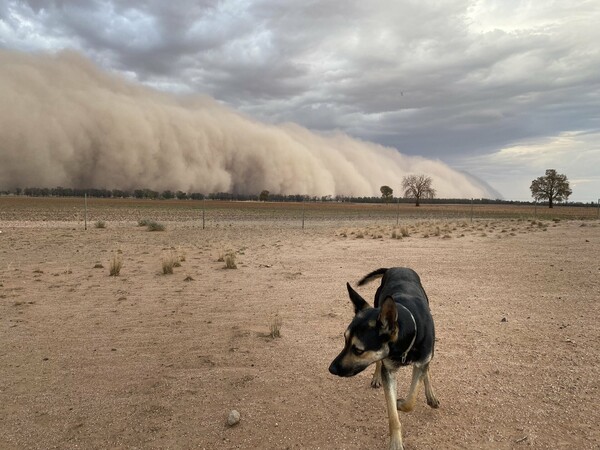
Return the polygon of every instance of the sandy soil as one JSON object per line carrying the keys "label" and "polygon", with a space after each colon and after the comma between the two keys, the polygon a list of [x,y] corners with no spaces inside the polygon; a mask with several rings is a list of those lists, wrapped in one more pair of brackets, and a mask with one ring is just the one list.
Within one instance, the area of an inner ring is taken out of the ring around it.
{"label": "sandy soil", "polygon": [[[593,221],[532,222],[520,220],[404,224],[411,235],[398,240],[390,236],[399,229],[383,224],[313,223],[304,230],[289,224],[242,222],[203,229],[194,222],[167,222],[165,232],[150,232],[131,221],[107,221],[105,229],[82,229],[80,222],[39,222],[32,220],[0,220],[0,448],[33,448],[379,449],[387,448],[387,418],[382,391],[369,387],[371,370],[349,379],[333,377],[326,368],[343,346],[343,332],[353,314],[344,286],[376,268],[408,265],[419,272],[430,299],[439,338],[431,373],[441,407],[435,411],[426,405],[422,390],[415,411],[401,414],[405,449],[600,448],[600,357],[600,223]],[[172,275],[162,275],[161,260],[171,254],[182,260]],[[225,269],[220,257],[230,251],[236,254],[237,269]],[[124,262],[119,276],[109,277],[109,264],[115,255]],[[275,316],[281,319],[281,338],[269,337],[269,326]],[[239,410],[242,421],[232,428],[225,423],[231,409]],[[398,373],[400,397],[408,387],[408,368]],[[358,290],[371,300],[377,282]]]}

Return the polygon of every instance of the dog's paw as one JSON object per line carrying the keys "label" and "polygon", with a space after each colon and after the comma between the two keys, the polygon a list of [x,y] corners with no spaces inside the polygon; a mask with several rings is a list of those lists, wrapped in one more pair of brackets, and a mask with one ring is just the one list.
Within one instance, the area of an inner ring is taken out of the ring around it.
{"label": "dog's paw", "polygon": [[371,384],[370,382],[372,388],[379,388],[382,386],[382,382],[381,378],[375,378],[375,377],[371,380]]}
{"label": "dog's paw", "polygon": [[439,402],[436,398],[432,398],[434,399],[427,399],[427,403],[431,408],[435,408],[435,409],[439,408],[440,403]]}
{"label": "dog's paw", "polygon": [[409,412],[413,410],[414,406],[414,402],[410,403],[403,399],[398,399],[397,402],[397,409],[403,412]]}

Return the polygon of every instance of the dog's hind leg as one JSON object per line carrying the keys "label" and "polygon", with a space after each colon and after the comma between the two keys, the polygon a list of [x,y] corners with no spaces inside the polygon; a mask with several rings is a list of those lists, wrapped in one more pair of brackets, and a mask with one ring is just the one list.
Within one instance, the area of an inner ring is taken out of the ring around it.
{"label": "dog's hind leg", "polygon": [[373,388],[377,388],[381,387],[382,383],[381,368],[382,364],[381,361],[377,361],[376,364],[375,372],[374,373],[371,381],[371,385]]}
{"label": "dog's hind leg", "polygon": [[431,382],[431,378],[429,368],[429,363],[425,367],[423,378],[427,403],[430,407],[435,408],[439,408],[439,402],[436,397],[433,390]]}
{"label": "dog's hind leg", "polygon": [[407,397],[403,400],[398,400],[397,408],[404,412],[409,412],[414,408],[421,380],[425,372],[425,367],[414,363],[413,367],[412,378],[411,383]]}
{"label": "dog's hind leg", "polygon": [[390,437],[389,446],[389,450],[402,450],[404,449],[402,441],[401,429],[401,425],[396,407],[397,403],[397,390],[395,373],[391,372],[382,364],[381,369],[382,385],[383,385],[388,415],[389,425],[389,433]]}

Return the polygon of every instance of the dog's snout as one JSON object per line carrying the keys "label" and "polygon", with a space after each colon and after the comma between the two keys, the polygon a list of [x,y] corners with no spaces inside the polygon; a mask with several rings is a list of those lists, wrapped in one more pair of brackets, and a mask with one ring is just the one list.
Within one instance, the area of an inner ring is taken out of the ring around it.
{"label": "dog's snout", "polygon": [[339,369],[337,363],[336,365],[336,361],[334,361],[330,364],[329,368],[329,372],[334,375],[339,375]]}

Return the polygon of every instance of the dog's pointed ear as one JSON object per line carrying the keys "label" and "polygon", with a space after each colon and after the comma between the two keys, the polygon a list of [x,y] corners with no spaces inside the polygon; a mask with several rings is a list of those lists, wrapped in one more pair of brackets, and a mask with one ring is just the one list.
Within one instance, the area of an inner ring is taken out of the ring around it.
{"label": "dog's pointed ear", "polygon": [[396,340],[398,333],[398,322],[397,324],[398,316],[397,307],[395,302],[392,297],[387,296],[381,305],[378,319],[382,326],[380,331],[383,333],[389,334],[391,340]]}
{"label": "dog's pointed ear", "polygon": [[349,295],[350,298],[354,306],[355,314],[356,314],[360,311],[369,307],[369,304],[351,287],[349,283],[347,283],[347,287]]}

